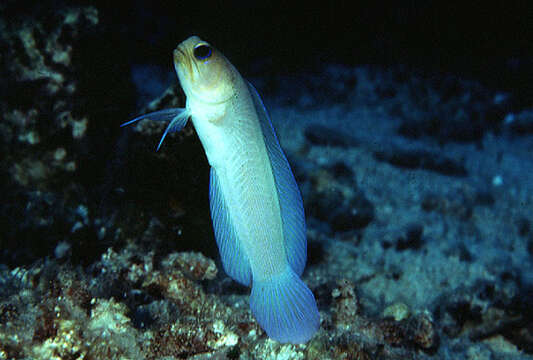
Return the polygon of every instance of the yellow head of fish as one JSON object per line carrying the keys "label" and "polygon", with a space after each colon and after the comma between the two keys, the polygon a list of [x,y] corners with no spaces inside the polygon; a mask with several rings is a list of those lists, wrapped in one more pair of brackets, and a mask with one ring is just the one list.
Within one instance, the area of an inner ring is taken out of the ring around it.
{"label": "yellow head of fish", "polygon": [[196,36],[192,36],[187,39],[178,45],[173,54],[175,68],[182,87],[188,99],[199,101],[206,103],[221,103],[230,99],[236,92],[234,84],[236,77],[236,70],[221,52],[205,41]]}

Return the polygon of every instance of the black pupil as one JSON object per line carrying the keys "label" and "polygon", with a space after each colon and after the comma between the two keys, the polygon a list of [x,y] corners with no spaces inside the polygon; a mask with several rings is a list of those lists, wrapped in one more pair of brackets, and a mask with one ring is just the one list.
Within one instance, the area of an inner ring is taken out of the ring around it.
{"label": "black pupil", "polygon": [[211,54],[212,51],[210,47],[206,45],[200,45],[194,49],[194,55],[197,59],[202,60],[208,58]]}

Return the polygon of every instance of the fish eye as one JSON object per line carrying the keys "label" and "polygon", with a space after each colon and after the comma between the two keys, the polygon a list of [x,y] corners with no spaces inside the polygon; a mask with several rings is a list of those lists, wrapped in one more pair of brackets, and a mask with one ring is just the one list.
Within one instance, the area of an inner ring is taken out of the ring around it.
{"label": "fish eye", "polygon": [[193,55],[194,53],[195,58],[199,60],[203,60],[208,58],[212,55],[212,50],[210,46],[203,44],[201,44],[194,48]]}

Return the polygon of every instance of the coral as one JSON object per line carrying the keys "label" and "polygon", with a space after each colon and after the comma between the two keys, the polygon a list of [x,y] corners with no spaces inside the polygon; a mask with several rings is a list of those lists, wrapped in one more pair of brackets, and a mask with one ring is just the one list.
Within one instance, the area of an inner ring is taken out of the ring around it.
{"label": "coral", "polygon": [[[41,186],[62,173],[68,174],[75,171],[77,162],[75,149],[53,145],[54,139],[68,132],[72,140],[79,140],[87,136],[88,117],[75,115],[75,97],[79,96],[79,82],[68,69],[74,66],[73,58],[78,41],[98,25],[98,11],[93,7],[81,8],[71,7],[56,14],[48,22],[38,21],[28,18],[19,23],[3,21],[3,30],[0,41],[6,45],[7,52],[3,70],[10,74],[7,80],[11,86],[10,97],[4,100],[2,104],[5,114],[6,121],[2,123],[3,128],[1,132],[5,137],[1,143],[2,148],[10,155],[7,159],[13,166],[9,171],[16,183],[23,186]],[[30,103],[22,103],[17,91],[31,92],[37,101]],[[25,156],[19,159],[13,149],[24,150]],[[6,145],[16,144],[15,148]]]}
{"label": "coral", "polygon": [[72,320],[64,320],[58,322],[57,327],[58,327],[57,332],[54,336],[48,338],[43,342],[36,345],[32,348],[31,355],[36,359],[79,359],[83,359],[87,356],[87,351],[80,335],[81,330],[79,327],[80,324]]}
{"label": "coral", "polygon": [[396,321],[400,321],[405,319],[409,317],[410,316],[410,312],[408,306],[403,303],[396,303],[392,305],[391,305],[384,309],[383,314],[384,317],[390,317],[394,319]]}
{"label": "coral", "polygon": [[[26,310],[21,309],[18,301],[10,300],[0,303],[0,314],[7,327],[0,327],[1,350],[6,354],[39,359],[154,359],[166,357],[183,358],[197,358],[203,354],[212,356],[271,359],[295,359],[350,358],[351,354],[370,359],[378,351],[385,359],[408,355],[408,349],[412,346],[427,350],[434,347],[433,322],[424,316],[398,322],[366,318],[361,315],[354,284],[347,280],[339,280],[332,292],[332,314],[337,330],[328,335],[322,330],[306,345],[283,345],[268,339],[252,317],[243,298],[230,307],[214,294],[207,294],[200,281],[214,281],[217,272],[214,262],[197,253],[172,253],[154,264],[153,253],[139,257],[133,255],[135,249],[132,244],[120,252],[106,251],[96,268],[101,275],[89,285],[84,275],[65,266],[60,267],[52,262],[28,272],[17,272],[26,290]],[[105,279],[123,282],[123,289],[134,288],[124,293],[123,301],[98,297],[106,290],[100,285]],[[27,337],[8,336],[24,327],[28,326]],[[146,323],[140,327],[136,326],[141,315]],[[325,317],[323,326],[327,327],[330,321]],[[148,321],[160,317],[166,321]]]}
{"label": "coral", "polygon": [[193,280],[214,280],[217,274],[217,269],[213,261],[199,253],[183,252],[182,253],[170,254],[163,262],[164,267],[177,267]]}
{"label": "coral", "polygon": [[334,320],[338,327],[346,327],[350,324],[356,321],[359,305],[354,285],[349,281],[345,279],[337,280],[337,287],[333,290],[331,295],[335,304],[334,314],[335,314]]}
{"label": "coral", "polygon": [[37,359],[119,359],[123,358],[140,359],[144,358],[138,345],[138,335],[136,329],[132,328],[130,318],[126,316],[127,309],[124,304],[117,303],[113,300],[93,299],[91,313],[89,317],[82,313],[71,310],[62,311],[61,304],[56,305],[53,321],[53,326],[56,331],[52,334],[40,334],[47,339],[31,347],[31,356]]}
{"label": "coral", "polygon": [[[0,148],[3,154],[0,164],[4,180],[0,186],[6,196],[0,207],[4,237],[1,242],[0,260],[8,264],[30,263],[51,253],[60,239],[67,239],[67,244],[78,243],[70,249],[75,252],[91,241],[76,241],[81,238],[86,240],[93,236],[92,221],[98,200],[89,195],[105,168],[105,160],[113,146],[111,119],[125,118],[127,110],[123,107],[133,101],[127,63],[116,61],[112,53],[105,54],[106,49],[119,48],[114,39],[106,35],[98,10],[92,6],[80,6],[57,0],[53,5],[38,2],[25,4],[23,12],[17,11],[17,2],[8,1],[0,3],[0,46],[2,53],[0,60],[0,72],[2,76],[0,107],[4,118],[0,126]],[[91,221],[81,221],[76,210],[81,206],[89,210]],[[91,251],[86,246],[82,251],[87,258]]]}
{"label": "coral", "polygon": [[124,304],[116,303],[113,299],[109,300],[100,300],[93,300],[91,315],[84,331],[84,335],[85,341],[88,345],[87,358],[102,359],[102,358],[113,359],[117,358],[144,359],[138,343],[138,333],[132,326],[130,317],[126,316],[128,309]]}

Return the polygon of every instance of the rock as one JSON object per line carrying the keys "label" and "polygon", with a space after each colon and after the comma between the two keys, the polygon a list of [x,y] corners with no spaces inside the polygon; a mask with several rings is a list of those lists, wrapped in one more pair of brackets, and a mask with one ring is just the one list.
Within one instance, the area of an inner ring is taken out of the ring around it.
{"label": "rock", "polygon": [[313,175],[311,180],[314,185],[314,191],[313,191],[307,207],[312,215],[318,219],[326,222],[330,225],[332,230],[341,232],[362,229],[368,225],[374,218],[374,207],[370,201],[365,197],[363,193],[354,186],[350,187],[348,183],[342,182],[327,171],[321,170]]}
{"label": "rock", "polygon": [[533,133],[533,110],[525,110],[515,115],[511,114],[507,115],[505,119],[506,119],[506,124],[513,134],[521,136],[531,134]]}
{"label": "rock", "polygon": [[407,227],[406,231],[405,236],[397,239],[396,250],[401,251],[409,249],[418,250],[423,244],[422,236],[424,229],[422,225],[418,224],[412,224]]}
{"label": "rock", "polygon": [[520,281],[511,274],[501,274],[503,282],[482,282],[475,284],[475,290],[464,289],[448,296],[444,296],[437,312],[443,331],[450,337],[466,337],[475,342],[495,338],[500,336],[506,339],[510,346],[516,346],[530,354],[533,350],[533,333],[528,325],[532,320],[530,306],[533,296],[533,292],[530,287],[518,285]]}
{"label": "rock", "polygon": [[375,151],[374,154],[375,158],[380,161],[384,161],[396,167],[407,169],[417,169],[426,170],[449,176],[453,176],[464,177],[468,175],[466,168],[460,163],[445,156],[426,150],[407,150],[392,148],[387,150]]}
{"label": "rock", "polygon": [[358,140],[357,140],[350,135],[329,127],[317,124],[313,124],[306,127],[304,133],[307,140],[310,144],[320,146],[333,146],[345,148],[353,147],[357,147],[359,144]]}
{"label": "rock", "polygon": [[[398,129],[399,134],[411,139],[428,138],[440,143],[455,142],[479,142],[488,131],[499,132],[506,112],[509,107],[509,102],[507,98],[498,97],[502,100],[494,101],[495,95],[483,88],[480,84],[458,78],[454,76],[447,76],[436,81],[428,81],[411,75],[408,85],[408,94],[400,92],[392,102],[402,102],[403,103],[394,107],[397,116],[403,119]],[[412,101],[416,104],[405,105]]]}

